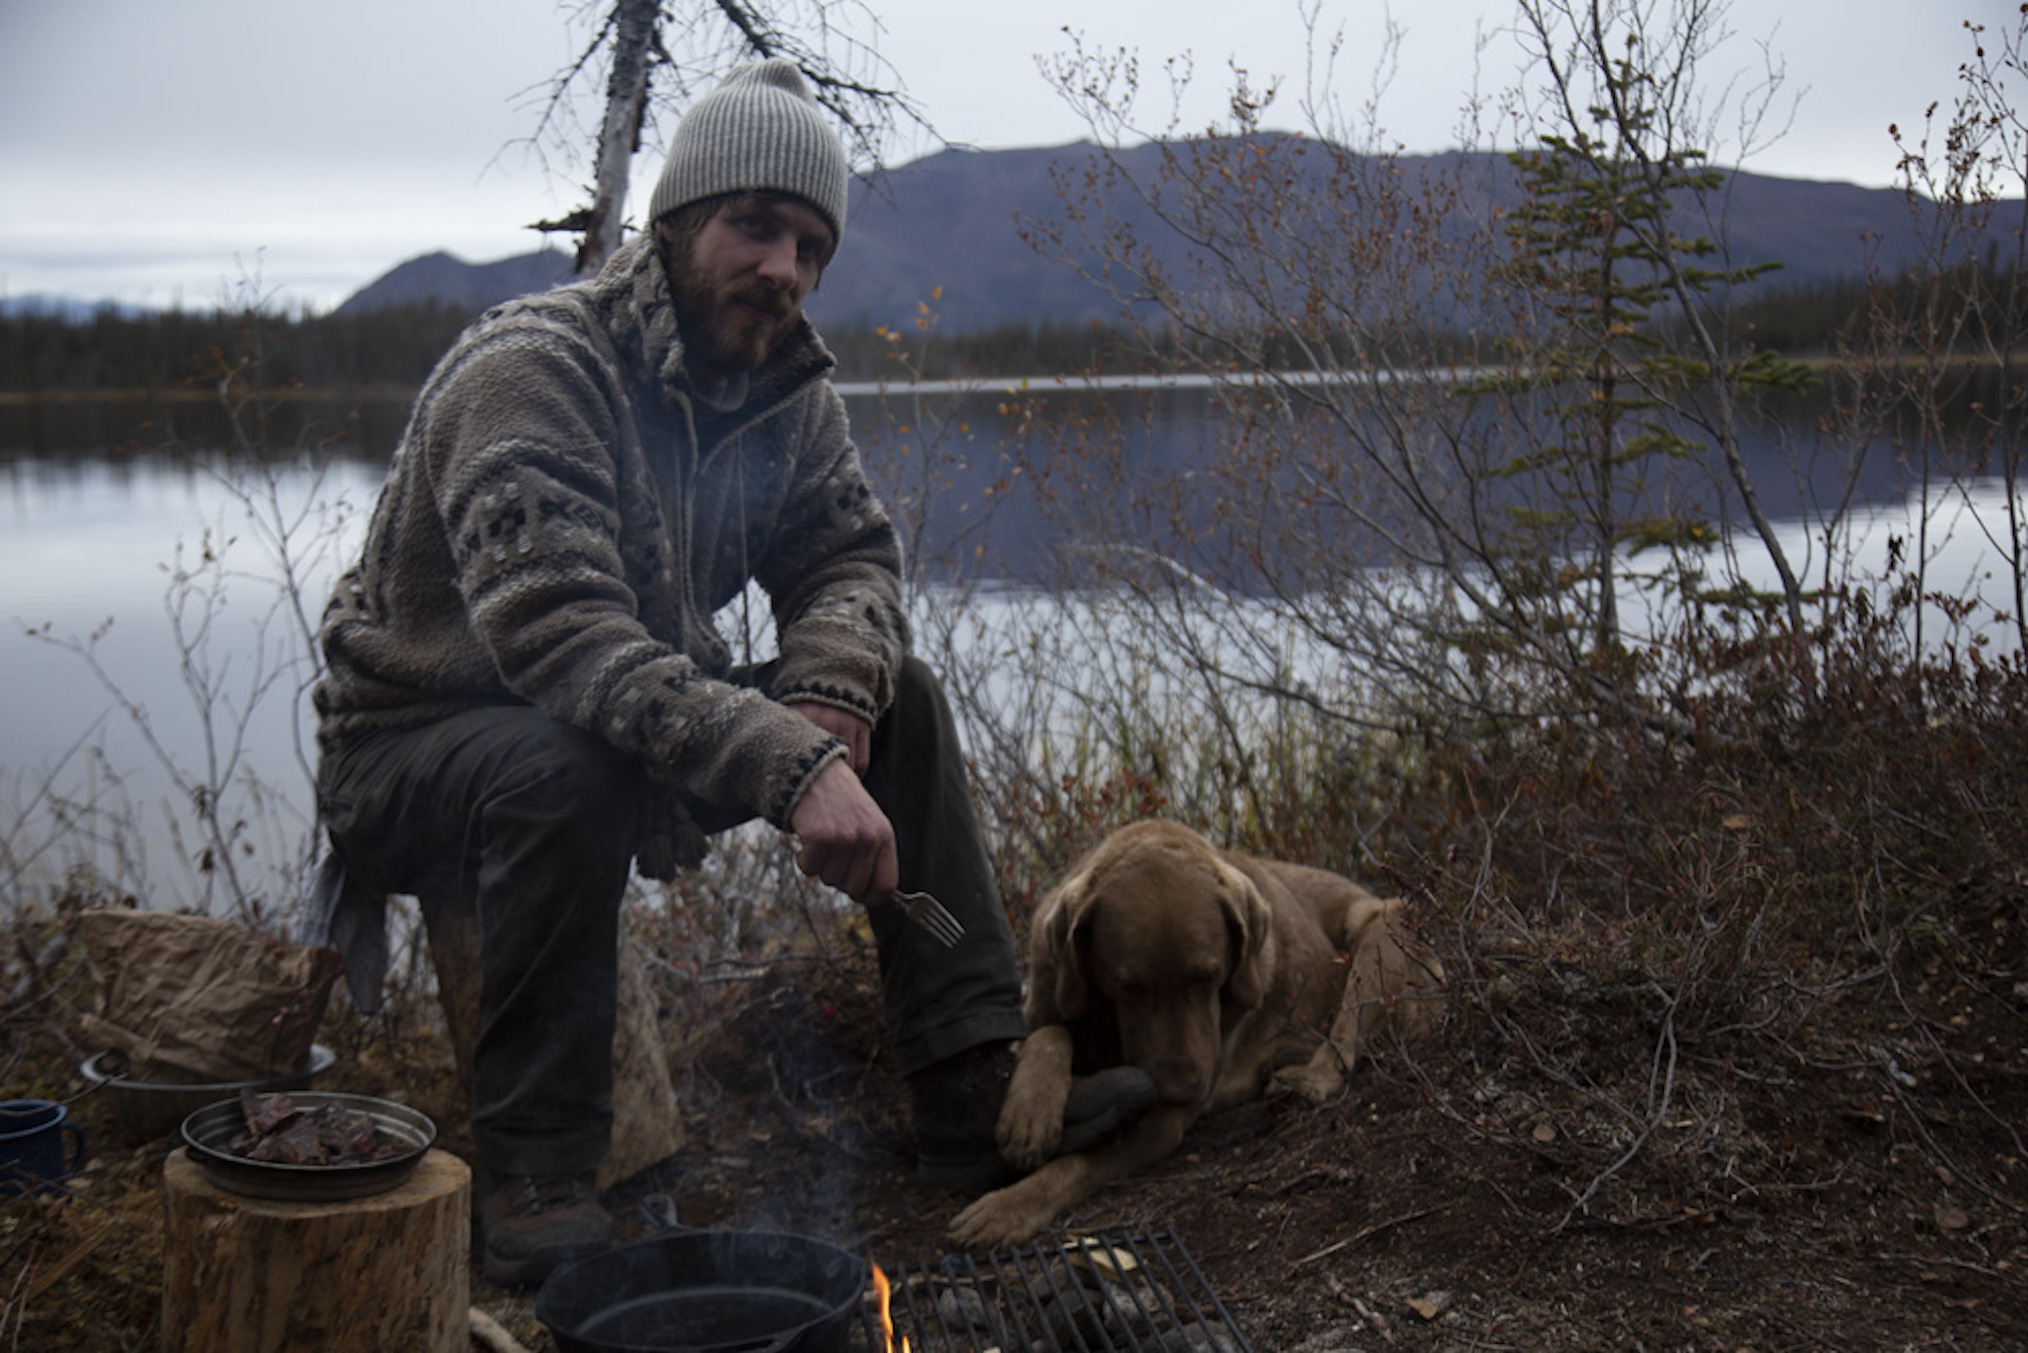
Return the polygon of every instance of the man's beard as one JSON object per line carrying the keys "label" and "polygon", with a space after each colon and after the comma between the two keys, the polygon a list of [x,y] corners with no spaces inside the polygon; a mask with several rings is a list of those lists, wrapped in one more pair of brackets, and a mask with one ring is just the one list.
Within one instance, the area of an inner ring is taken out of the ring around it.
{"label": "man's beard", "polygon": [[[727,375],[737,371],[754,371],[763,366],[789,331],[794,311],[777,292],[747,277],[715,285],[694,263],[688,237],[680,237],[666,253],[669,282],[687,363]],[[772,320],[749,312],[748,306],[757,308]]]}

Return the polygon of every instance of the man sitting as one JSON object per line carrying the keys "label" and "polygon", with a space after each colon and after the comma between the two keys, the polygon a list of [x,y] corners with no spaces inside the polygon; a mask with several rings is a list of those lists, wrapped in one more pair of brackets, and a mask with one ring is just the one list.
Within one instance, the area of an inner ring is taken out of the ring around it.
{"label": "man sitting", "polygon": [[[992,1133],[1022,1025],[1016,954],[975,816],[955,728],[936,677],[908,652],[897,533],[862,470],[825,348],[801,311],[840,241],[847,200],[846,153],[791,62],[771,61],[738,70],[691,108],[678,127],[650,205],[653,230],[624,244],[596,277],[494,309],[463,333],[424,386],[377,502],[359,563],[340,579],[321,626],[327,673],[318,685],[320,803],[352,896],[396,891],[476,907],[483,971],[471,1084],[484,1272],[496,1282],[528,1282],[611,1239],[592,1181],[609,1145],[619,912],[632,865],[657,878],[702,860],[709,834],[757,817],[793,837],[799,868],[869,907],[890,1049],[910,1088],[922,1179],[967,1191],[1003,1175]],[[730,650],[713,617],[753,580],[772,603],[777,651],[760,663]],[[947,951],[888,902],[897,886],[931,891],[964,925],[964,939]],[[1087,1096],[1072,1112],[1113,1121],[1140,1090]]]}

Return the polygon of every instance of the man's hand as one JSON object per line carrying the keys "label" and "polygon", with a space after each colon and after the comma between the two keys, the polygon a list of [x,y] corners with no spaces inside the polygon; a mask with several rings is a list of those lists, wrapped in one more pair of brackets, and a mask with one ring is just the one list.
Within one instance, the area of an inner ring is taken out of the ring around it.
{"label": "man's hand", "polygon": [[862,778],[870,763],[871,726],[858,716],[831,705],[804,701],[788,703],[784,706],[801,715],[818,727],[837,737],[848,746],[851,770]]}
{"label": "man's hand", "polygon": [[804,792],[793,810],[790,826],[798,842],[796,863],[803,872],[843,891],[863,905],[887,899],[898,885],[898,860],[892,825],[855,775],[843,762],[835,761],[826,766]]}

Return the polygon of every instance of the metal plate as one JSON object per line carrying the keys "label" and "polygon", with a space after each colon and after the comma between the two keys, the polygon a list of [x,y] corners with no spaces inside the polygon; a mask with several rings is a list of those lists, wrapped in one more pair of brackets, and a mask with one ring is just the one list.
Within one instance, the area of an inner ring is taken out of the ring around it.
{"label": "metal plate", "polygon": [[211,1104],[188,1115],[179,1129],[189,1156],[217,1187],[243,1195],[281,1201],[312,1202],[340,1201],[370,1196],[395,1188],[411,1174],[437,1136],[434,1121],[417,1110],[379,1098],[341,1093],[303,1091],[290,1093],[290,1099],[302,1109],[331,1106],[365,1113],[381,1133],[414,1148],[397,1157],[360,1164],[299,1165],[257,1161],[231,1153],[228,1145],[246,1127],[238,1098]]}

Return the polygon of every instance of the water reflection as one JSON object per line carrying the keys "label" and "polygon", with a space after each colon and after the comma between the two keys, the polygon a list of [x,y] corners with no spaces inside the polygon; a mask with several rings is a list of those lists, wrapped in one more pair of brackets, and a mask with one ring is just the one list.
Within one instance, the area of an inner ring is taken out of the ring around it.
{"label": "water reflection", "polygon": [[[309,736],[287,636],[262,629],[275,617],[271,561],[219,457],[137,449],[172,429],[185,445],[219,445],[224,425],[199,426],[196,407],[42,410],[39,423],[10,408],[0,432],[0,574],[0,803],[0,829],[51,768],[82,774],[81,745],[101,742],[106,760],[93,772],[123,783],[144,803],[172,792],[157,771],[157,753],[130,723],[130,708],[147,710],[162,754],[196,763],[215,752],[181,655],[170,598],[178,569],[189,570],[207,548],[224,558],[207,642],[229,691],[262,668],[279,676],[240,729],[251,769],[309,820],[301,751]],[[1033,393],[991,385],[923,405],[897,394],[854,396],[851,410],[869,466],[909,530],[912,559],[949,561],[1015,577],[1041,577],[1065,555],[1039,497],[1025,489],[1023,429],[1037,417]],[[351,508],[308,519],[317,535],[301,588],[313,617],[338,568],[354,551],[406,408],[392,399],[364,409],[304,404],[267,429],[275,444],[320,449],[271,465],[278,500]],[[1219,409],[1210,391],[1118,395],[1084,411],[1059,398],[1045,417],[1117,436],[1123,474],[1182,473],[1209,458]],[[1951,591],[1995,586],[1986,523],[2002,520],[2005,499],[1989,481],[1943,504],[1934,582]],[[1884,454],[1860,487],[1869,508],[1855,519],[1855,556],[1875,570],[1884,567],[1889,535],[1912,537],[1917,516],[1902,495],[1906,467]],[[1814,490],[1806,478],[1770,475],[1770,510],[1789,517],[1783,540],[1798,563],[1821,558],[1821,545],[1795,517]],[[1763,430],[1749,454],[1764,457],[1819,444],[1816,421],[1800,417]],[[30,433],[74,438],[60,454],[29,454]],[[69,644],[97,634],[93,655],[115,692]],[[1748,569],[1770,578],[1751,539],[1739,537]],[[1131,547],[1138,537],[1123,526],[1098,541]],[[1843,466],[1826,461],[1827,485],[1840,484]],[[1195,508],[1212,517],[1221,505],[1206,497]]]}

